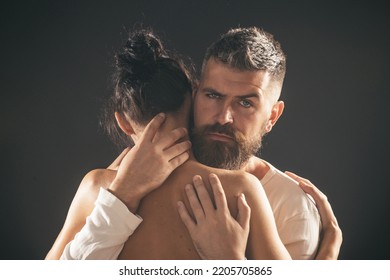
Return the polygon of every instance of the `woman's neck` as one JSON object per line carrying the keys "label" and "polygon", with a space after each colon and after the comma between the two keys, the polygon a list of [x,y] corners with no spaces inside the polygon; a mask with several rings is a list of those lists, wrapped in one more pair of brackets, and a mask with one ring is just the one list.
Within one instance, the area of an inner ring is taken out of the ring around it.
{"label": "woman's neck", "polygon": [[[156,137],[160,137],[160,135],[167,135],[176,129],[183,128],[187,130],[187,134],[179,140],[176,142],[181,142],[190,140],[189,134],[189,130],[188,117],[182,116],[175,114],[166,113],[165,121],[164,122],[161,126],[156,134]],[[189,159],[194,160],[195,160],[193,153],[191,148],[189,151]]]}

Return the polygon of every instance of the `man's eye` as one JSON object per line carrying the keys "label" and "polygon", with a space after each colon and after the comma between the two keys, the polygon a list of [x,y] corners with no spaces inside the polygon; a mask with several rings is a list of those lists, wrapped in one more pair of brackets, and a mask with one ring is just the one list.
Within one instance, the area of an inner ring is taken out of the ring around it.
{"label": "man's eye", "polygon": [[215,93],[209,93],[207,94],[206,95],[206,96],[212,99],[219,99],[220,97],[221,96]]}
{"label": "man's eye", "polygon": [[242,100],[238,103],[240,103],[240,105],[244,106],[242,107],[248,108],[252,106],[252,105],[249,101],[245,100]]}

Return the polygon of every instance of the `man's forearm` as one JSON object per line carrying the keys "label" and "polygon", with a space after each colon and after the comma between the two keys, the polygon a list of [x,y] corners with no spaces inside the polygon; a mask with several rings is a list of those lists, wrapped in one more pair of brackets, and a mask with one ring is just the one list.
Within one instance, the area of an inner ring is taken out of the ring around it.
{"label": "man's forearm", "polygon": [[90,216],[87,218],[85,226],[65,248],[61,258],[63,260],[98,259],[116,259],[121,251],[128,237],[132,234],[142,221],[141,218],[131,213],[125,205],[117,198],[105,189],[101,188],[99,194],[98,198],[95,203],[95,207]]}

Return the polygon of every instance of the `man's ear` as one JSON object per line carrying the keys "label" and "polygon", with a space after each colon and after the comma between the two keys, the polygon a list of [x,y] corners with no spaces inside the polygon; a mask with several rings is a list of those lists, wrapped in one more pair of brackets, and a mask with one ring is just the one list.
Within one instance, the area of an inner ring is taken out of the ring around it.
{"label": "man's ear", "polygon": [[285,106],[283,101],[277,101],[273,108],[272,108],[270,117],[265,127],[265,132],[268,133],[272,130],[273,127],[276,123],[279,118],[282,114]]}
{"label": "man's ear", "polygon": [[125,134],[129,136],[133,135],[135,133],[133,128],[129,121],[127,120],[126,116],[121,113],[117,112],[115,112],[115,118],[117,122],[118,125]]}

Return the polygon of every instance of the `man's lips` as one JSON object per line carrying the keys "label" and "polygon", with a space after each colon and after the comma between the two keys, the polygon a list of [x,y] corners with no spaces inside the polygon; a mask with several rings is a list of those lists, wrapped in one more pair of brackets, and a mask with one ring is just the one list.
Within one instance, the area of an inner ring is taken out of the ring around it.
{"label": "man's lips", "polygon": [[229,142],[234,141],[234,139],[232,137],[225,134],[218,133],[214,132],[215,133],[209,133],[207,134],[209,138],[216,141]]}

